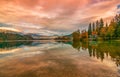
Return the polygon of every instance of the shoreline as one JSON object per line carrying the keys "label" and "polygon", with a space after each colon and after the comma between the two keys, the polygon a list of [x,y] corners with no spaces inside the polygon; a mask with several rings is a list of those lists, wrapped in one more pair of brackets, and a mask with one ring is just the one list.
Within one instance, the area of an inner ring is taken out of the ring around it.
{"label": "shoreline", "polygon": [[55,42],[56,41],[58,42],[61,41],[59,42],[64,41],[71,41],[73,40],[5,40],[7,41],[0,40],[0,42],[25,42],[23,41],[27,42],[38,41],[47,41],[45,42],[49,41],[53,42],[51,41]]}

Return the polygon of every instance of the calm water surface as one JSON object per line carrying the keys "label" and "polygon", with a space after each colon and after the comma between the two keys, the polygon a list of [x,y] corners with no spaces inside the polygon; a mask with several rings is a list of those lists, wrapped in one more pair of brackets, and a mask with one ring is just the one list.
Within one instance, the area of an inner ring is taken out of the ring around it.
{"label": "calm water surface", "polygon": [[83,42],[64,42],[46,41],[36,41],[32,42],[1,42],[0,45],[0,77],[119,77],[120,75],[120,42],[111,41],[109,42],[91,42],[87,43]]}

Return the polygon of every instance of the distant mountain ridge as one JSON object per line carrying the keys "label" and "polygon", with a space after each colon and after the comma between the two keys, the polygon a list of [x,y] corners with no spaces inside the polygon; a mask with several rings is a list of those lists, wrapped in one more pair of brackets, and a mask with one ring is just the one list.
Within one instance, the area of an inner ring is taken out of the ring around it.
{"label": "distant mountain ridge", "polygon": [[30,40],[34,39],[30,36],[26,34],[24,34],[20,32],[16,32],[16,30],[2,29],[0,29],[0,41],[14,40]]}
{"label": "distant mountain ridge", "polygon": [[61,36],[57,35],[48,36],[46,35],[42,35],[38,33],[23,33],[16,29],[8,28],[4,27],[0,27],[0,41],[14,40],[62,40],[66,39],[66,40],[71,38],[73,36],[70,34]]}

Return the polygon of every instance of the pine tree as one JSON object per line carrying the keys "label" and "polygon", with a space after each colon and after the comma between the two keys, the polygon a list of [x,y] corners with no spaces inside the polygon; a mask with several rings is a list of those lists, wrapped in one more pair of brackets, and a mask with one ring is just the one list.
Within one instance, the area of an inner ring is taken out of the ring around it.
{"label": "pine tree", "polygon": [[96,24],[96,30],[100,29],[99,28],[99,21],[97,19]]}
{"label": "pine tree", "polygon": [[100,29],[104,27],[104,22],[102,18],[100,20]]}
{"label": "pine tree", "polygon": [[120,14],[115,16],[116,26],[115,33],[115,37],[120,37]]}
{"label": "pine tree", "polygon": [[95,26],[94,22],[92,26],[93,26],[93,31],[97,30],[96,29]]}
{"label": "pine tree", "polygon": [[100,24],[98,20],[96,22],[96,27],[97,35],[100,35]]}
{"label": "pine tree", "polygon": [[105,27],[109,27],[107,22]]}
{"label": "pine tree", "polygon": [[101,33],[102,35],[101,31],[103,30],[101,30],[104,26],[104,22],[102,18],[100,20],[99,26],[100,26],[99,28],[100,32],[99,30],[99,36],[102,36]]}
{"label": "pine tree", "polygon": [[88,30],[88,35],[91,35],[92,33],[92,26],[90,22]]}

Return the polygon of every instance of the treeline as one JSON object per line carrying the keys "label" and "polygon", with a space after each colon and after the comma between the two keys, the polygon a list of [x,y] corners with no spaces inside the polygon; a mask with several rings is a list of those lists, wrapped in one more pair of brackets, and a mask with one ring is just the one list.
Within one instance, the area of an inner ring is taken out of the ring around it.
{"label": "treeline", "polygon": [[93,57],[101,60],[102,62],[106,57],[110,56],[108,57],[112,57],[111,58],[116,64],[118,67],[120,64],[120,51],[119,53],[120,49],[120,42],[116,41],[107,42],[109,41],[103,42],[88,42],[90,43],[86,42],[74,41],[72,43],[72,47],[79,51],[79,52],[85,50],[83,51],[88,51],[90,57]]}
{"label": "treeline", "polygon": [[33,42],[31,41],[21,41],[15,42],[17,41],[13,41],[11,42],[0,42],[0,51],[5,50],[13,49],[24,45],[29,46],[31,46]]}
{"label": "treeline", "polygon": [[12,33],[0,32],[0,41],[15,40],[32,40],[33,38],[31,36],[27,35],[21,35],[17,33]]}
{"label": "treeline", "polygon": [[89,24],[88,31],[88,37],[91,38],[101,38],[105,40],[116,39],[120,38],[120,14],[118,15],[117,15],[113,18],[109,24],[109,26],[106,22],[106,25],[103,20],[104,19],[100,19],[98,22],[98,20],[95,22]]}
{"label": "treeline", "polygon": [[118,15],[117,15],[113,18],[109,24],[104,22],[104,21],[101,17],[101,19],[96,21],[96,22],[89,23],[88,30],[84,30],[80,32],[79,30],[72,33],[73,37],[73,40],[83,39],[96,40],[102,39],[105,40],[120,39],[120,14]]}

